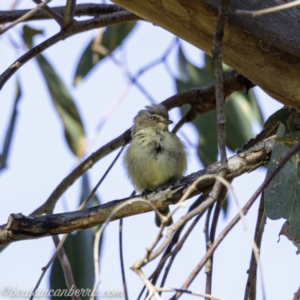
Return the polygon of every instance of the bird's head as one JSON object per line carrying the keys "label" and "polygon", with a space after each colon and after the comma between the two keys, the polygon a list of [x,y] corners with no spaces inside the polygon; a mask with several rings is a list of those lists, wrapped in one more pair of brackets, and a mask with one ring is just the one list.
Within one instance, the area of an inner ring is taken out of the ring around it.
{"label": "bird's head", "polygon": [[159,131],[167,131],[168,129],[168,125],[172,123],[173,123],[169,118],[168,112],[165,106],[161,104],[157,105],[146,106],[143,110],[139,111],[135,118],[134,117],[134,122],[133,131],[136,132],[142,129],[151,128],[152,128]]}

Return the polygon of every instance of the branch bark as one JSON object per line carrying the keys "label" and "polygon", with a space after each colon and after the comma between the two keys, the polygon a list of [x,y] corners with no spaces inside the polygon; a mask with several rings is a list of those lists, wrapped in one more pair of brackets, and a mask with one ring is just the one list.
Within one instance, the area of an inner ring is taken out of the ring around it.
{"label": "branch bark", "polygon": [[[222,51],[224,62],[255,83],[276,99],[287,105],[299,108],[300,104],[299,82],[300,72],[300,54],[299,47],[300,33],[298,29],[298,22],[300,15],[299,9],[294,8],[258,18],[235,15],[235,9],[244,9],[255,10],[277,5],[286,2],[282,0],[250,1],[233,0],[231,4],[231,10],[228,15],[228,21],[226,25]],[[211,55],[212,44],[218,8],[219,0],[208,0],[190,1],[174,0],[164,1],[156,0],[150,1],[128,0],[111,0],[116,4],[151,22],[156,24],[180,37]]]}
{"label": "branch bark", "polygon": [[[7,224],[0,226],[0,245],[6,245],[12,242],[21,240],[32,239],[80,230],[88,228],[104,223],[109,215],[117,206],[126,202],[127,204],[114,215],[111,220],[114,220],[150,211],[154,209],[144,202],[130,201],[142,196],[141,195],[134,197],[111,201],[103,205],[80,211],[58,214],[38,216],[31,216],[27,217],[21,214],[11,214]],[[267,164],[274,145],[274,136],[255,145],[255,146],[232,157],[228,161],[228,172],[225,177],[228,181],[246,172],[250,172],[262,165]],[[206,168],[181,179],[173,184],[160,188],[148,195],[147,199],[158,209],[177,202],[181,197],[186,189],[201,176],[205,174],[217,174],[221,171],[221,167],[220,163],[216,163]],[[205,179],[198,184],[196,190],[190,197],[199,194],[214,184],[214,179]]]}

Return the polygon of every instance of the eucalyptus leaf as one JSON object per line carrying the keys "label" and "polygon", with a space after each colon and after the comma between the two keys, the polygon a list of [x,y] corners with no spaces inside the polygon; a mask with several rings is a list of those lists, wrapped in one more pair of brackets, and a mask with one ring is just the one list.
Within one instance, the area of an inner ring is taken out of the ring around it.
{"label": "eucalyptus leaf", "polygon": [[74,78],[74,85],[78,85],[86,76],[100,61],[104,59],[118,47],[122,43],[132,30],[136,24],[136,22],[128,22],[126,23],[116,24],[107,27],[105,31],[99,31],[99,34],[89,42],[82,55],[77,66]]}
{"label": "eucalyptus leaf", "polygon": [[[94,282],[93,248],[94,237],[92,229],[87,229],[89,230],[79,231],[74,234],[69,234],[63,246],[71,266],[72,272],[74,278],[75,284],[77,289],[92,290]],[[51,267],[50,274],[50,288],[56,291],[60,290],[67,289],[67,286],[65,282],[65,278],[61,264],[59,259],[57,257],[53,263]],[[51,299],[73,299],[70,297],[63,296],[59,297],[56,297],[52,296]],[[81,299],[90,299],[90,296],[83,297],[81,294]]]}
{"label": "eucalyptus leaf", "polygon": [[[239,148],[254,136],[252,129],[252,122],[257,120],[260,124],[263,121],[260,109],[253,93],[246,94],[245,92],[240,91],[232,94],[227,100],[225,104],[226,122],[226,146],[233,151]],[[189,62],[184,55],[183,50],[179,47],[178,55],[179,75],[176,80],[177,90],[179,92],[195,88],[206,86],[212,83],[214,79],[214,63],[213,58],[205,54],[205,66],[200,69]],[[208,166],[217,160],[218,153],[217,134],[217,121],[216,110],[205,115],[197,117],[192,123],[196,128],[199,134],[198,154],[200,159],[204,166]],[[186,106],[181,109],[183,115],[187,112],[188,108]],[[224,65],[223,69],[228,71],[228,67]]]}
{"label": "eucalyptus leaf", "polygon": [[[58,113],[63,125],[65,137],[68,145],[71,150],[77,157],[81,157],[84,153],[86,149],[86,144],[87,144],[85,136],[83,123],[75,103],[63,82],[58,75],[52,66],[42,54],[35,57],[46,82],[46,84],[55,108]],[[33,46],[33,38],[34,36],[43,32],[42,30],[35,29],[25,25],[23,29],[22,37],[24,41],[29,48]]]}
{"label": "eucalyptus leaf", "polygon": [[33,28],[26,25],[24,25],[23,28],[22,37],[28,48],[31,49],[33,46],[33,39],[35,35],[38,35],[43,34],[43,30]]}
{"label": "eucalyptus leaf", "polygon": [[83,124],[78,110],[75,103],[64,84],[51,65],[46,59],[43,55],[38,55],[36,59],[44,77],[46,82],[47,87],[50,93],[54,106],[60,117],[64,128],[64,132],[68,145],[71,150],[77,157],[81,157],[84,153],[86,148],[86,141]]}
{"label": "eucalyptus leaf", "polygon": [[22,92],[19,80],[17,77],[16,86],[15,96],[12,113],[10,118],[8,126],[5,137],[3,148],[1,155],[0,164],[0,170],[6,168],[11,145],[15,128],[17,120],[18,114],[18,107],[22,94]]}
{"label": "eucalyptus leaf", "polygon": [[[295,238],[300,239],[300,205],[299,201],[300,193],[300,169],[299,165],[300,157],[298,153],[291,158],[290,158],[284,166],[267,187],[265,190],[265,205],[266,213],[269,218],[274,220],[283,218],[288,220],[290,229],[292,234]],[[267,177],[272,173],[280,161],[289,149],[289,147],[279,141],[275,141],[269,165]],[[280,124],[277,135],[280,138],[287,134],[287,126]],[[299,135],[292,135],[297,139]]]}

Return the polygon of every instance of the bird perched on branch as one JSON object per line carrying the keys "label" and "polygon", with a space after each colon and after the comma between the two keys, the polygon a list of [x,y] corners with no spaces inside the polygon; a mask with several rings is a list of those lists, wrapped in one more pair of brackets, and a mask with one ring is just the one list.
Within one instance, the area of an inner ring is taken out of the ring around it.
{"label": "bird perched on branch", "polygon": [[[173,123],[169,118],[168,111],[163,104],[147,106],[139,112],[134,119],[134,123],[131,130],[132,141],[124,157],[124,163],[127,173],[136,189],[141,192],[145,192],[155,189],[183,176],[187,166],[187,157],[184,145],[177,136],[168,130],[168,125]],[[170,212],[169,207],[159,210],[164,216]],[[161,220],[156,213],[155,221],[157,226],[160,226]],[[172,225],[172,218],[171,217],[165,226]]]}

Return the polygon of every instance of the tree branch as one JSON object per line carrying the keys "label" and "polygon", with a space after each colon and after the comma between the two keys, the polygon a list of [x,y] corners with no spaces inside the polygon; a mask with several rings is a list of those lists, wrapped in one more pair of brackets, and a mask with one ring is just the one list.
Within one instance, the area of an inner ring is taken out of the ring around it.
{"label": "tree branch", "polygon": [[[111,201],[105,204],[81,211],[58,214],[26,217],[21,214],[11,214],[7,224],[0,226],[0,245],[5,245],[14,241],[37,238],[80,230],[92,227],[103,223],[114,209],[120,204],[126,203],[127,205],[121,209],[110,220],[114,220],[154,210],[146,202],[129,201],[134,200],[142,196],[139,195],[135,197]],[[267,163],[274,144],[274,136],[259,143],[250,149],[231,157],[228,161],[229,170],[225,177],[228,181],[246,172],[253,171],[258,167]],[[177,202],[183,194],[186,189],[201,176],[205,174],[218,174],[221,169],[220,163],[215,163],[207,168],[187,176],[168,186],[161,187],[147,196],[148,200],[158,209]],[[199,183],[196,189],[189,197],[199,194],[214,184],[214,178],[207,178]]]}
{"label": "tree branch", "polygon": [[[106,4],[98,4],[90,3],[88,4],[80,4],[76,5],[74,15],[79,17],[82,16],[100,16],[104,14],[109,14],[115,12],[127,11],[122,8],[116,5]],[[7,11],[0,11],[0,24],[14,21],[30,11],[31,10],[11,10]],[[52,18],[42,10],[39,11],[25,21],[42,20],[48,20]],[[65,10],[65,6],[58,6],[56,7],[51,7],[51,9],[61,15],[63,15]]]}
{"label": "tree branch", "polygon": [[[299,79],[300,73],[299,36],[298,23],[300,12],[296,9],[281,11],[280,14],[267,15],[261,18],[254,18],[236,15],[235,9],[254,10],[278,5],[278,1],[273,0],[257,1],[249,1],[237,0],[232,1],[225,30],[222,53],[224,62],[267,91],[271,96],[285,104],[295,107],[300,107]],[[111,0],[116,4],[165,29],[211,55],[212,43],[220,0],[210,0],[188,1],[176,0],[168,1],[154,0],[150,1],[130,0]]]}
{"label": "tree branch", "polygon": [[114,24],[137,20],[141,20],[138,16],[126,11],[122,11],[120,12],[116,12],[84,21],[78,22],[73,22],[68,26],[62,28],[60,32],[51,37],[40,44],[36,46],[31,49],[17,60],[5,71],[0,75],[0,91],[4,85],[11,76],[21,67],[27,62],[31,59],[58,42],[78,33],[79,33],[93,29],[103,27]]}
{"label": "tree branch", "polygon": [[[46,4],[42,8],[45,12],[47,14],[57,22],[60,26],[61,28],[64,25],[63,20],[63,19],[62,15],[61,15],[55,11]],[[40,0],[31,0],[37,4],[41,4],[43,2]]]}

